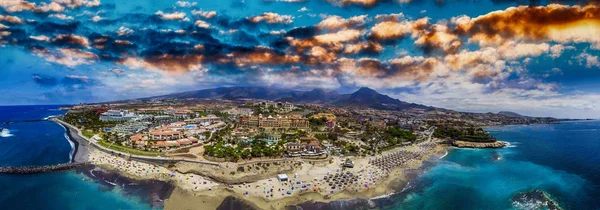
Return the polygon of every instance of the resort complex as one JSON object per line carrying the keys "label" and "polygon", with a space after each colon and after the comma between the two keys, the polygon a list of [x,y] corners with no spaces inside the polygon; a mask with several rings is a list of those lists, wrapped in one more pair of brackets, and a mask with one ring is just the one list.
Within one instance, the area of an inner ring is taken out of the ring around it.
{"label": "resort complex", "polygon": [[420,167],[423,161],[443,154],[448,146],[469,147],[505,147],[506,143],[498,141],[480,127],[484,126],[520,123],[552,123],[553,119],[515,117],[497,114],[475,114],[436,109],[378,110],[374,109],[247,99],[241,100],[171,100],[142,100],[119,103],[90,104],[65,107],[69,112],[56,120],[77,131],[92,146],[89,160],[95,164],[120,171],[137,179],[156,179],[175,182],[178,187],[187,193],[205,195],[218,189],[225,190],[222,195],[242,196],[249,200],[254,200],[265,208],[271,208],[284,198],[303,195],[310,192],[318,194],[317,201],[354,193],[377,195],[390,192],[385,183],[402,177],[403,171]]}

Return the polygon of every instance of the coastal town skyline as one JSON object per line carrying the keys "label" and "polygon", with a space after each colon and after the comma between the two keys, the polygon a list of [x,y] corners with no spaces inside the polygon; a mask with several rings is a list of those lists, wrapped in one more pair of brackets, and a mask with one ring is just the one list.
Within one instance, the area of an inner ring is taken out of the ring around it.
{"label": "coastal town skyline", "polygon": [[598,57],[600,41],[597,35],[600,22],[599,7],[592,2],[555,4],[547,1],[482,1],[477,3],[458,1],[349,1],[345,0],[313,1],[133,1],[122,4],[111,0],[51,1],[34,1],[17,0],[0,2],[0,58],[2,90],[0,105],[48,104],[72,104],[130,99],[217,87],[254,86],[298,90],[321,88],[349,94],[364,86],[404,101],[460,111],[481,112],[513,111],[525,115],[570,118],[600,118],[599,94],[600,64]]}

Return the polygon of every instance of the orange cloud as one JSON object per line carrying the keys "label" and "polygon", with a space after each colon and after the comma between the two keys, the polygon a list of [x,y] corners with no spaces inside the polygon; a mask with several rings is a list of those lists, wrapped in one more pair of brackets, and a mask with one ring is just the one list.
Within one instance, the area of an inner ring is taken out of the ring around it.
{"label": "orange cloud", "polygon": [[511,39],[517,39],[537,41],[551,40],[563,43],[572,42],[580,43],[585,42],[591,43],[596,48],[600,48],[600,9],[598,6],[590,5],[584,7],[578,6],[567,6],[555,4],[551,4],[547,6],[527,7],[529,6],[512,7],[505,10],[492,12],[475,18],[470,18],[465,16],[453,19],[453,21],[456,25],[456,32],[472,36],[468,41],[478,43],[483,46],[492,45],[497,45]]}
{"label": "orange cloud", "polygon": [[415,21],[404,21],[400,22],[396,21],[385,21],[377,24],[371,28],[371,37],[378,40],[390,40],[403,38],[405,36],[410,35],[417,34],[425,28],[429,24],[427,18],[422,18]]}
{"label": "orange cloud", "polygon": [[333,30],[346,29],[352,27],[356,27],[364,24],[366,20],[367,16],[368,15],[355,16],[348,19],[345,19],[339,16],[337,16],[333,15],[328,17],[315,26],[320,29]]}
{"label": "orange cloud", "polygon": [[82,36],[70,34],[61,34],[59,35],[58,35],[52,40],[56,43],[64,43],[72,45],[78,45],[84,47],[89,47],[89,43],[88,39]]}
{"label": "orange cloud", "polygon": [[201,63],[204,57],[201,55],[189,55],[177,56],[166,54],[156,56],[150,56],[142,59],[134,58],[129,58],[121,59],[118,63],[129,67],[133,69],[141,69],[160,70],[164,71],[168,73],[176,74],[180,74],[184,72],[196,70],[200,70],[202,67]]}
{"label": "orange cloud", "polygon": [[9,23],[16,24],[22,24],[23,22],[24,21],[20,18],[16,16],[4,15],[0,15],[0,21],[5,21]]}

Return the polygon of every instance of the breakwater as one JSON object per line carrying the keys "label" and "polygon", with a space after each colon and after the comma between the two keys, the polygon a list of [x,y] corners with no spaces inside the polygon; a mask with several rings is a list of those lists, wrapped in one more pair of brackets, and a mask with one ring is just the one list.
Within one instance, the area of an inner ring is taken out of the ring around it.
{"label": "breakwater", "polygon": [[0,173],[9,174],[28,174],[43,173],[61,171],[68,170],[87,165],[87,161],[82,163],[67,163],[48,166],[34,166],[12,167],[13,166],[5,167],[0,167]]}
{"label": "breakwater", "polygon": [[45,121],[45,119],[33,119],[31,120],[23,120],[7,121],[2,124],[3,125],[7,125],[16,123],[25,122],[36,122]]}

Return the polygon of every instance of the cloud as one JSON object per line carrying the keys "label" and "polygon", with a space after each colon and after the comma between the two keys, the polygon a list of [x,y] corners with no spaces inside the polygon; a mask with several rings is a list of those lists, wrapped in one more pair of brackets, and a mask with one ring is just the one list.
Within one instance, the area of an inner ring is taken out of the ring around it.
{"label": "cloud", "polygon": [[50,38],[44,35],[41,35],[37,36],[30,36],[28,37],[34,40],[46,42],[49,42],[50,40]]}
{"label": "cloud", "polygon": [[404,38],[405,36],[419,33],[419,32],[429,24],[427,18],[422,18],[415,21],[409,21],[405,20],[400,22],[396,21],[386,21],[378,23],[371,28],[371,37],[376,40],[386,41]]}
{"label": "cloud", "polygon": [[5,11],[9,13],[16,12],[26,11],[41,12],[45,13],[50,12],[61,12],[65,9],[64,8],[63,6],[55,2],[47,3],[43,2],[38,5],[35,3],[30,2],[22,0],[7,0],[3,1],[0,1],[0,7],[2,7]]}
{"label": "cloud", "polygon": [[149,56],[142,59],[136,58],[126,58],[119,61],[120,64],[127,66],[132,69],[146,69],[164,71],[170,73],[176,74],[180,74],[187,71],[199,70],[203,67],[201,63],[203,59],[203,55],[189,55],[177,56],[165,54],[157,56]]}
{"label": "cloud", "polygon": [[156,12],[155,15],[158,15],[161,19],[166,20],[183,20],[185,17],[185,13],[181,12],[165,13],[162,11],[160,10]]}
{"label": "cloud", "polygon": [[71,34],[59,34],[52,40],[54,44],[62,45],[79,46],[88,48],[89,46],[89,42],[87,38],[82,36]]}
{"label": "cloud", "polygon": [[46,87],[51,87],[57,85],[58,83],[56,78],[48,76],[38,74],[34,74],[32,77],[33,81],[39,85]]}
{"label": "cloud", "polygon": [[210,28],[210,24],[202,20],[196,20],[194,23],[194,25],[198,26],[196,27],[205,28]]}
{"label": "cloud", "polygon": [[47,17],[55,18],[63,20],[71,20],[75,19],[71,16],[68,16],[64,14],[52,14]]}
{"label": "cloud", "polygon": [[100,0],[52,0],[55,2],[70,8],[76,8],[84,6],[89,7],[95,7],[100,5]]}
{"label": "cloud", "polygon": [[94,16],[89,20],[92,20],[94,22],[98,22],[102,20],[103,20],[103,18],[97,15],[95,16]]}
{"label": "cloud", "polygon": [[216,16],[217,15],[216,11],[201,11],[203,10],[196,11],[198,10],[193,10],[192,13],[195,16],[202,17],[208,19],[210,19]]}
{"label": "cloud", "polygon": [[124,36],[129,35],[135,32],[135,31],[129,28],[122,26],[116,31],[116,32],[118,36]]}
{"label": "cloud", "polygon": [[39,12],[60,12],[64,11],[65,8],[61,5],[56,3],[57,2],[51,2],[50,4],[42,3],[40,4],[42,5],[35,8],[34,7],[34,11]]}
{"label": "cloud", "polygon": [[88,76],[74,75],[68,75],[64,78],[67,78],[74,81],[78,81],[78,83],[87,83],[89,82],[89,78]]}
{"label": "cloud", "polygon": [[430,31],[425,30],[418,32],[412,32],[418,34],[418,39],[414,43],[422,48],[427,54],[431,52],[436,49],[441,49],[445,53],[455,53],[462,45],[462,41],[456,34],[452,33],[448,27],[444,25],[438,24],[433,24]]}
{"label": "cloud", "polygon": [[379,0],[327,0],[330,2],[335,5],[341,6],[358,5],[367,7],[371,7],[377,5],[375,4],[379,3]]}
{"label": "cloud", "polygon": [[[275,71],[271,69],[263,69],[260,73],[259,80],[256,81],[256,85],[264,86],[264,85],[280,87],[287,88],[313,88],[332,89],[336,89],[341,87],[340,81],[335,77],[335,70],[330,69],[320,70],[305,71],[297,70],[281,72],[282,71]],[[283,83],[281,81],[287,81]]]}
{"label": "cloud", "polygon": [[265,22],[273,24],[289,24],[293,22],[293,17],[289,15],[280,15],[276,13],[270,12],[266,12],[261,15],[246,18],[249,20],[254,23]]}
{"label": "cloud", "polygon": [[196,6],[197,4],[197,2],[180,1],[177,1],[176,4],[180,7],[189,7]]}
{"label": "cloud", "polygon": [[598,56],[596,55],[592,55],[588,53],[584,52],[576,56],[575,59],[576,59],[582,64],[586,64],[584,65],[588,68],[596,67],[600,67],[600,61]]}
{"label": "cloud", "polygon": [[452,20],[456,25],[457,32],[471,36],[469,42],[477,43],[484,47],[492,44],[497,45],[508,40],[513,39],[536,41],[555,41],[561,43],[592,43],[595,48],[600,48],[600,16],[593,14],[600,14],[600,8],[593,5],[589,5],[584,7],[578,6],[568,6],[555,4],[551,4],[547,6],[541,6],[531,7],[527,6],[511,7],[507,9],[493,12],[474,18],[463,16]]}
{"label": "cloud", "polygon": [[315,26],[320,29],[334,30],[351,28],[355,28],[359,26],[364,25],[367,17],[367,15],[365,15],[355,16],[347,19],[341,18],[343,17],[332,15],[334,16],[329,16],[318,24]]}
{"label": "cloud", "polygon": [[24,21],[20,18],[16,16],[5,15],[1,15],[0,13],[0,22],[7,22],[13,24],[22,24],[23,22]]}

